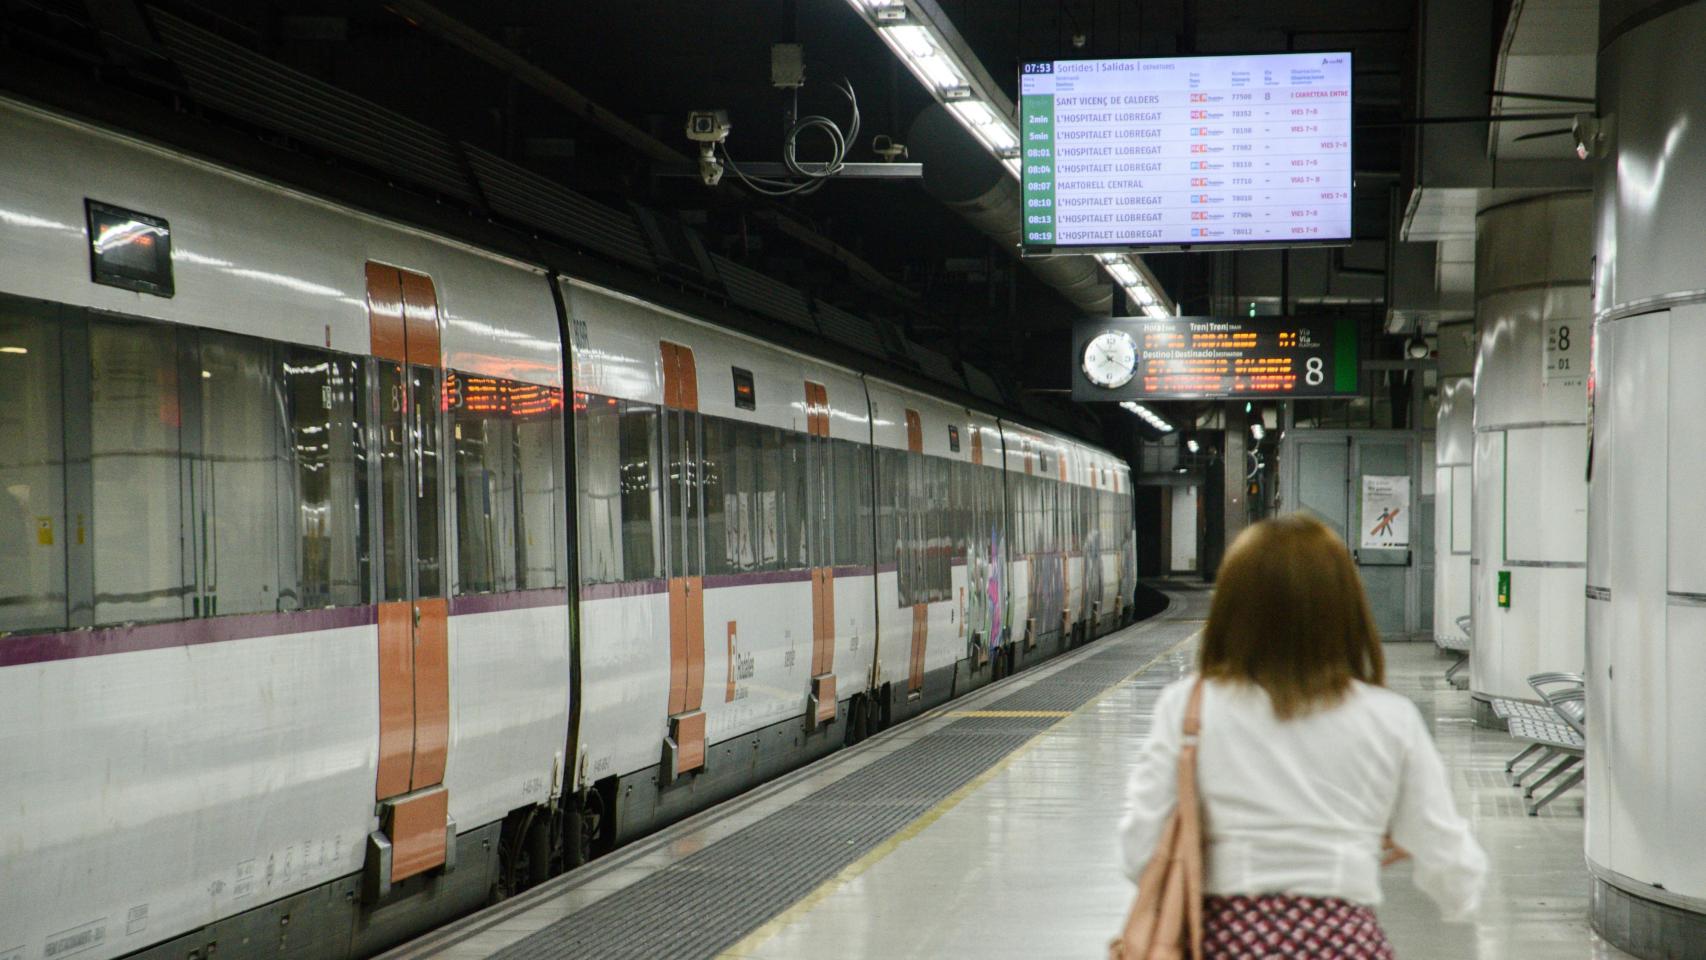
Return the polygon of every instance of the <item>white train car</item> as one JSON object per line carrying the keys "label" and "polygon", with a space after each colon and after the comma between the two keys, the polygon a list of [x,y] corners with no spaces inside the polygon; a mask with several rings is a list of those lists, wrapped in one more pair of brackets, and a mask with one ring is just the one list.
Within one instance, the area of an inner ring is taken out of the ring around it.
{"label": "white train car", "polygon": [[[988,465],[999,461],[998,424],[954,404],[868,377],[877,495],[877,605],[880,634],[877,701],[887,721],[913,715],[989,679],[990,654],[1005,638],[970,625],[978,615],[988,620],[987,606],[1004,602],[999,577],[990,580],[1003,553],[1005,519],[999,475]],[[983,595],[981,608],[973,597]]]}
{"label": "white train car", "polygon": [[0,106],[0,472],[0,826],[0,957],[364,956],[999,676],[1126,621],[1134,583],[1129,474],[1111,455],[570,278],[13,101]]}
{"label": "white train car", "polygon": [[877,628],[872,561],[870,419],[859,375],[589,284],[564,282],[574,362],[582,706],[577,765],[582,784],[607,783],[592,799],[602,809],[620,793],[612,840],[622,841],[842,744],[849,718],[863,729],[864,694],[872,683]]}
{"label": "white train car", "polygon": [[323,956],[371,952],[433,916],[452,915],[488,898],[498,825],[512,810],[546,802],[565,780],[570,682],[560,351],[555,308],[542,271],[13,103],[0,104],[0,436],[0,746],[0,956],[111,958],[151,946],[173,957],[220,940],[219,956],[238,955],[241,935],[278,941],[280,917],[319,918],[367,882],[362,923],[304,923],[289,930]]}

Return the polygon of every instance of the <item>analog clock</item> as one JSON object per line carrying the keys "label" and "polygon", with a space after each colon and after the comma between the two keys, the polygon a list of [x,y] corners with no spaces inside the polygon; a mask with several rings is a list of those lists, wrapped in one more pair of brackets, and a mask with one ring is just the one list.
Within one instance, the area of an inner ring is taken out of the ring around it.
{"label": "analog clock", "polygon": [[1091,383],[1101,387],[1111,389],[1123,386],[1133,378],[1137,364],[1137,345],[1131,335],[1122,331],[1107,331],[1096,336],[1086,345],[1082,359],[1082,369]]}

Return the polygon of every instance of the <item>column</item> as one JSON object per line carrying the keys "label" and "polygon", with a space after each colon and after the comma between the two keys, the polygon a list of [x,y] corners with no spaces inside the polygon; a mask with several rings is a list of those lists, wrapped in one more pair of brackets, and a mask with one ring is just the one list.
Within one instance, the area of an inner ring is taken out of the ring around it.
{"label": "column", "polygon": [[1586,506],[1586,365],[1591,243],[1591,194],[1583,191],[1546,195],[1495,206],[1477,216],[1476,321],[1471,573],[1474,643],[1469,669],[1476,722],[1498,727],[1488,698],[1537,699],[1525,678],[1543,671],[1579,672],[1582,668]]}
{"label": "column", "polygon": [[1586,854],[1593,881],[1592,922],[1602,937],[1639,957],[1706,958],[1706,552],[1706,448],[1699,431],[1706,400],[1706,270],[1700,242],[1706,225],[1706,168],[1701,165],[1706,80],[1697,46],[1706,32],[1706,5],[1632,2],[1604,19],[1597,85],[1602,137],[1586,138],[1595,161],[1595,256],[1591,458],[1586,593],[1587,656]]}
{"label": "column", "polygon": [[[1472,468],[1474,444],[1474,324],[1469,322],[1442,324],[1439,330],[1439,399],[1435,438],[1435,497],[1434,632],[1436,640],[1463,636],[1457,620],[1471,615],[1471,590]],[[1468,679],[1459,673],[1459,683]]]}

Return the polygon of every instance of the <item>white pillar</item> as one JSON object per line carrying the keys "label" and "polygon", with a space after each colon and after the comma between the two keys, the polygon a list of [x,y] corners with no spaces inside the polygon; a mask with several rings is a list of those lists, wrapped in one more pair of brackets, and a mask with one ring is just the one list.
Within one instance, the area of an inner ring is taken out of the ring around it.
{"label": "white pillar", "polygon": [[1439,401],[1435,437],[1434,635],[1436,639],[1462,636],[1457,620],[1471,615],[1472,458],[1474,445],[1473,398],[1474,331],[1472,322],[1441,324],[1439,332]]}
{"label": "white pillar", "polygon": [[1706,405],[1706,163],[1706,67],[1698,50],[1706,29],[1706,4],[1629,3],[1602,31],[1597,91],[1603,136],[1595,163],[1596,191],[1592,462],[1587,579],[1587,738],[1586,853],[1594,879],[1591,919],[1602,937],[1640,957],[1706,958],[1706,445],[1700,430]]}
{"label": "white pillar", "polygon": [[[1487,698],[1536,699],[1525,678],[1541,671],[1581,671],[1584,650],[1583,609],[1586,514],[1585,446],[1587,333],[1590,323],[1591,194],[1571,191],[1494,206],[1477,217],[1476,317],[1477,353],[1474,390],[1472,579],[1474,638],[1469,677],[1478,722],[1496,724]],[[1500,583],[1508,581],[1508,606],[1500,603]]]}

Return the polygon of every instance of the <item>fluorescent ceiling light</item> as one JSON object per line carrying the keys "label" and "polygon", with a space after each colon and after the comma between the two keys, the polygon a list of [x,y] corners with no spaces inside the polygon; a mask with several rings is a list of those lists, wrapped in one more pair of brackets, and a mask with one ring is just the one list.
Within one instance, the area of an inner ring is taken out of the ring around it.
{"label": "fluorescent ceiling light", "polygon": [[1149,426],[1163,433],[1168,433],[1174,430],[1173,425],[1144,405],[1133,401],[1125,401],[1120,403],[1121,407],[1143,419]]}
{"label": "fluorescent ceiling light", "polygon": [[988,104],[975,100],[949,100],[947,106],[970,131],[999,157],[1016,152],[1018,147],[1017,137],[1005,119],[998,115]]}
{"label": "fluorescent ceiling light", "polygon": [[[848,0],[864,16],[887,46],[903,61],[937,101],[948,107],[958,121],[986,148],[1015,180],[1021,180],[1024,171],[1016,114],[1006,95],[998,89],[970,54],[961,60],[962,47],[950,23],[937,23],[935,18],[946,16],[934,5],[914,5],[905,0]],[[1138,258],[1122,253],[1103,253],[1095,256],[1112,277],[1145,310],[1160,303],[1162,312],[1149,312],[1152,317],[1169,317],[1160,288]]]}

